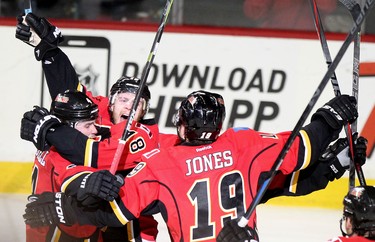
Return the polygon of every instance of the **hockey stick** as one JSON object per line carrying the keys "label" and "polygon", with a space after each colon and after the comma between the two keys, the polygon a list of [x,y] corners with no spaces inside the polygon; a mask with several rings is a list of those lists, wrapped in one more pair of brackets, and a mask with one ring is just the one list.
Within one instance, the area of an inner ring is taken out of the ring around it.
{"label": "hockey stick", "polygon": [[134,119],[137,108],[140,101],[141,95],[145,86],[157,49],[167,21],[170,10],[174,0],[167,0],[166,4],[164,8],[161,20],[150,52],[148,56],[146,64],[143,70],[142,75],[140,80],[139,89],[138,89],[125,127],[124,131],[120,140],[110,168],[110,173],[115,174],[122,154],[127,140],[130,135],[130,130],[134,125]]}
{"label": "hockey stick", "polygon": [[[318,7],[315,0],[310,0],[310,3],[313,14],[315,27],[320,41],[321,45],[328,67],[332,62],[332,61],[324,31],[323,25],[321,19]],[[354,146],[352,132],[356,132],[352,130],[350,124],[346,124],[344,127],[350,149],[351,159],[350,167],[349,172],[349,187],[354,186],[355,180],[355,171],[356,169],[359,179],[361,185],[365,185],[365,181],[362,169],[360,165],[354,167]],[[331,79],[332,84],[335,96],[341,95],[340,88],[338,83],[337,78],[335,73],[333,73]],[[358,8],[360,6],[357,4]],[[353,38],[356,38],[357,34],[356,36]],[[350,1],[352,0],[347,0]]]}
{"label": "hockey stick", "polygon": [[[353,65],[353,71],[352,92],[353,96],[357,99],[357,106],[358,104],[358,93],[359,71],[360,49],[360,44],[361,26],[359,26],[358,31],[354,38],[354,42]],[[355,171],[357,171],[357,175],[361,186],[365,186],[366,184],[363,172],[361,167],[359,163],[354,158],[354,147],[353,140],[349,140],[350,144],[350,151],[352,158],[352,162],[350,163],[349,174],[349,190],[355,186]],[[339,0],[349,11],[354,21],[355,21],[359,14],[361,10],[361,8],[359,4],[353,0]],[[354,121],[351,126],[352,132],[357,132],[357,121]],[[357,108],[358,110],[358,105]]]}
{"label": "hockey stick", "polygon": [[[326,60],[328,67],[332,64],[332,60],[325,35],[323,26],[317,4],[315,0],[310,0],[310,3],[313,14],[315,27],[320,41],[324,56]],[[341,95],[340,87],[339,86],[335,72],[334,71],[331,77],[331,84],[332,84],[335,96],[337,96]]]}
{"label": "hockey stick", "polygon": [[26,16],[27,14],[32,12],[32,7],[31,0],[24,0],[24,12]]}
{"label": "hockey stick", "polygon": [[317,88],[307,106],[303,112],[301,116],[288,139],[283,147],[271,169],[268,174],[268,176],[261,186],[255,197],[244,215],[239,221],[238,224],[240,227],[244,227],[248,222],[251,215],[260,201],[277,172],[278,169],[281,165],[286,155],[297,135],[303,124],[307,118],[313,107],[317,101],[323,90],[349,46],[363,21],[368,14],[370,9],[374,6],[375,0],[367,0],[364,7],[359,15],[356,19],[355,23],[337,54]]}

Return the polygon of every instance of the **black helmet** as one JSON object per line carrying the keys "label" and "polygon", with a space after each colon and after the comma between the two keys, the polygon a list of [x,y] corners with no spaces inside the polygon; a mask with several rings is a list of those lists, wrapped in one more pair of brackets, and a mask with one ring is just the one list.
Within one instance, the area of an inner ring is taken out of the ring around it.
{"label": "black helmet", "polygon": [[[115,98],[118,93],[128,92],[132,93],[136,93],[138,91],[140,83],[140,79],[133,77],[122,76],[113,84],[110,90],[110,95],[109,97],[111,106],[114,102]],[[151,98],[151,94],[147,85],[147,84],[143,87],[143,91],[141,95],[141,97],[145,99],[147,106]]]}
{"label": "black helmet", "polygon": [[371,231],[375,229],[375,187],[371,186],[359,186],[351,189],[345,197],[343,202],[344,206],[344,217],[351,217],[353,221],[353,231],[362,236],[367,231]]}
{"label": "black helmet", "polygon": [[185,136],[189,142],[195,141],[197,143],[205,143],[215,141],[219,136],[225,116],[225,109],[223,97],[221,95],[200,90],[202,91],[196,91],[188,95],[186,99],[182,101],[175,119],[175,126],[185,125]]}
{"label": "black helmet", "polygon": [[98,116],[98,106],[94,103],[93,103],[91,99],[83,93],[76,90],[69,90],[58,94],[54,100],[51,105],[51,113],[57,117],[63,122],[67,123],[73,127],[75,123],[79,121],[90,120],[95,120]]}

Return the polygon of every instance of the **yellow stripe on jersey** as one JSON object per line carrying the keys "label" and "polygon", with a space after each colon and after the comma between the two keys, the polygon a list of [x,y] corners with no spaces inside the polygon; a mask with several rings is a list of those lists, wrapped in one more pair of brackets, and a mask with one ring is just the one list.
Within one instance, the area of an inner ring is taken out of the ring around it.
{"label": "yellow stripe on jersey", "polygon": [[84,162],[84,166],[92,167],[92,159],[93,145],[95,141],[96,140],[90,139],[88,139],[86,143],[85,153]]}
{"label": "yellow stripe on jersey", "polygon": [[134,230],[134,226],[133,221],[129,221],[126,225],[127,234],[128,238],[128,241],[135,241]]}
{"label": "yellow stripe on jersey", "polygon": [[310,164],[311,160],[311,145],[310,140],[307,134],[304,130],[302,130],[298,133],[300,133],[302,142],[303,142],[305,148],[304,151],[304,160],[302,165],[299,170],[293,173],[292,172],[292,176],[289,187],[289,192],[295,193],[297,188],[298,180],[300,174],[300,170],[304,169]]}
{"label": "yellow stripe on jersey", "polygon": [[75,179],[83,174],[88,174],[93,172],[89,171],[84,171],[79,173],[78,173],[66,180],[62,183],[61,188],[61,192],[65,192],[66,189],[72,181],[76,180]]}
{"label": "yellow stripe on jersey", "polygon": [[53,237],[52,235],[51,242],[59,242],[61,235],[61,230],[56,226],[54,230]]}
{"label": "yellow stripe on jersey", "polygon": [[124,215],[121,211],[121,210],[118,205],[116,201],[111,201],[110,203],[109,201],[111,208],[112,206],[112,209],[117,218],[120,222],[121,224],[125,225],[128,221]]}
{"label": "yellow stripe on jersey", "polygon": [[289,188],[289,192],[294,193],[295,193],[297,188],[299,175],[300,175],[300,171],[297,171],[292,173],[292,178],[290,182]]}
{"label": "yellow stripe on jersey", "polygon": [[299,132],[301,136],[301,138],[305,148],[304,155],[304,160],[303,164],[299,170],[305,169],[310,163],[311,161],[311,145],[310,140],[306,131],[302,130]]}
{"label": "yellow stripe on jersey", "polygon": [[81,92],[83,92],[84,89],[82,84],[80,83],[78,83],[77,90]]}

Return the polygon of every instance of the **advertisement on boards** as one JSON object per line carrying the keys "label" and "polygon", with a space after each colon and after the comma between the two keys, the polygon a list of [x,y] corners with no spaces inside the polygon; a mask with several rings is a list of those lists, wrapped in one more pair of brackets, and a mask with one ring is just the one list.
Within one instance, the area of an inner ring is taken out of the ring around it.
{"label": "advertisement on boards", "polygon": [[[180,33],[165,32],[160,42],[147,80],[151,93],[151,106],[148,116],[156,119],[162,133],[176,133],[173,123],[174,114],[182,98],[196,90],[207,90],[219,93],[224,97],[227,115],[224,124],[224,128],[244,126],[257,130],[273,133],[292,130],[315,92],[328,69],[318,39],[281,38],[246,36]],[[69,57],[81,81],[92,91],[98,95],[107,95],[112,84],[123,75],[140,77],[150,51],[156,32],[148,31],[100,30],[87,29],[60,28],[67,41],[60,47]],[[0,48],[7,58],[2,58],[2,76],[1,83],[2,89],[17,90],[17,94],[13,92],[4,92],[5,100],[14,100],[17,95],[17,105],[3,105],[4,113],[14,113],[9,119],[1,121],[8,127],[5,133],[8,141],[2,141],[0,161],[31,161],[34,151],[33,146],[19,138],[19,124],[24,112],[31,109],[33,105],[41,105],[49,108],[50,100],[40,63],[36,61],[31,47],[14,38],[14,28],[5,26],[0,28],[4,43]],[[361,63],[365,63],[367,72],[361,72],[359,87],[358,105],[360,116],[358,120],[358,132],[369,139],[368,163],[365,173],[375,179],[375,160],[373,152],[374,148],[374,106],[375,74],[374,70],[375,56],[375,42],[361,42]],[[336,73],[342,94],[352,94],[353,50],[350,46],[338,66]],[[329,80],[311,113],[335,96]],[[333,59],[342,44],[343,40],[329,40],[329,46]],[[14,148],[8,149],[9,144]]]}

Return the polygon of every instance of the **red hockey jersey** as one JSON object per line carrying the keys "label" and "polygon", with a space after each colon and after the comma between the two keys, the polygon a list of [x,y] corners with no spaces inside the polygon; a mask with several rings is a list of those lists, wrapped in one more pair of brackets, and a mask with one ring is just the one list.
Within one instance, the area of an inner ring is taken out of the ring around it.
{"label": "red hockey jersey", "polygon": [[[211,144],[199,146],[188,146],[180,145],[154,150],[142,156],[142,161],[125,179],[125,184],[120,193],[121,199],[119,207],[123,214],[116,213],[118,219],[123,222],[130,220],[144,212],[159,210],[165,219],[173,241],[215,241],[216,236],[226,221],[243,215],[259,189],[261,174],[270,170],[284,144],[291,132],[280,133],[276,135],[258,132],[247,128],[238,129],[229,129],[220,136],[217,141]],[[284,174],[289,174],[297,170],[303,169],[309,165],[312,151],[309,138],[303,130],[300,136],[294,142],[279,169]],[[255,213],[249,221],[249,226],[255,227]]]}

